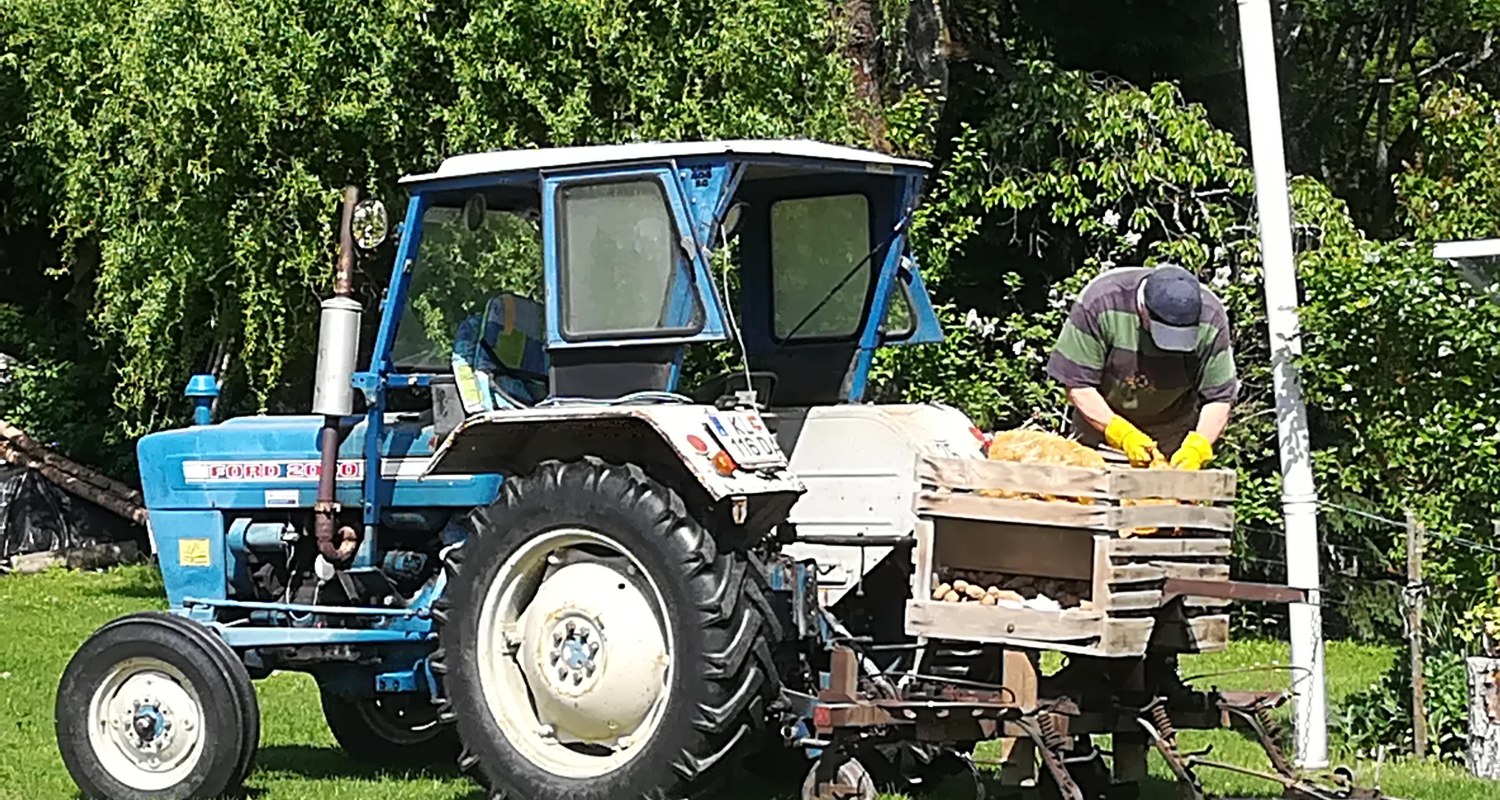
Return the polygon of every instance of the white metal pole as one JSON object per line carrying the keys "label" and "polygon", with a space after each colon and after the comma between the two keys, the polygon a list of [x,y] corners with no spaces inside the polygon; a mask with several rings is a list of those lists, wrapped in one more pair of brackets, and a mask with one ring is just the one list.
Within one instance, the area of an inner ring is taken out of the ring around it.
{"label": "white metal pole", "polygon": [[1301,352],[1297,307],[1298,298],[1276,66],[1276,50],[1268,0],[1237,0],[1259,221],[1282,476],[1288,584],[1308,591],[1309,602],[1295,604],[1289,609],[1297,759],[1304,768],[1320,768],[1328,766],[1328,749],[1316,499],[1305,407],[1295,360]]}

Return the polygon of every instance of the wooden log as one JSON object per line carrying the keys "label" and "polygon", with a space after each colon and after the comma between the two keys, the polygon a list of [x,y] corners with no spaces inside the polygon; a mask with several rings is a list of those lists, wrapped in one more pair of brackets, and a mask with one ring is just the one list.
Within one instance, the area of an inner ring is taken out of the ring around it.
{"label": "wooden log", "polygon": [[15,573],[26,574],[38,573],[50,568],[59,566],[74,569],[100,569],[134,561],[140,556],[139,549],[135,543],[128,542],[110,543],[51,551],[21,554],[11,558],[10,570]]}
{"label": "wooden log", "polygon": [[1500,779],[1500,658],[1486,657],[1471,657],[1466,659],[1469,695],[1468,749],[1466,759],[1468,769],[1477,777],[1490,780]]}
{"label": "wooden log", "polygon": [[1409,508],[1406,513],[1408,565],[1407,628],[1410,644],[1410,662],[1413,714],[1414,754],[1419,760],[1427,756],[1428,725],[1425,698],[1425,684],[1423,627],[1424,623],[1423,604],[1422,564],[1425,539],[1425,530],[1416,520]]}
{"label": "wooden log", "polygon": [[143,499],[140,492],[105,475],[45,448],[32,439],[22,430],[0,418],[0,437],[8,441],[11,446],[36,460],[119,497],[123,501],[136,505],[143,505]]}
{"label": "wooden log", "polygon": [[1084,497],[1109,500],[1163,498],[1193,501],[1221,502],[1234,500],[1237,476],[1231,470],[1205,470],[1193,471],[1110,468],[1101,469],[1063,465],[1023,463],[992,460],[922,457],[917,464],[917,479],[925,486],[977,491],[988,489],[1061,497]]}
{"label": "wooden log", "polygon": [[0,444],[0,456],[10,463],[35,470],[62,489],[90,501],[119,515],[137,524],[146,525],[148,511],[140,505],[130,502],[31,456],[25,452],[8,445]]}

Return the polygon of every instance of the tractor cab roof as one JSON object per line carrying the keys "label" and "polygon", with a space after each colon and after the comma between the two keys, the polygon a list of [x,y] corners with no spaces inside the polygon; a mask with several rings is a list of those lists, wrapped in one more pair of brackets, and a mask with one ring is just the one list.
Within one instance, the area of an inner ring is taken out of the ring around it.
{"label": "tractor cab roof", "polygon": [[[734,340],[749,369],[777,376],[780,404],[809,405],[863,399],[876,348],[941,341],[941,328],[905,239],[930,165],[925,162],[808,140],[723,140],[643,143],[497,151],[448,157],[435,171],[402,179],[411,194],[388,309],[416,308],[408,325],[388,317],[376,352],[399,370],[437,370],[452,347],[478,331],[525,335],[534,348],[536,396],[617,398],[643,391],[677,391],[687,345]],[[490,302],[501,287],[518,295],[511,310]]]}
{"label": "tractor cab roof", "polygon": [[505,150],[466,154],[445,159],[435,172],[406,176],[400,183],[412,184],[483,175],[508,175],[533,177],[542,171],[584,168],[609,168],[680,159],[702,159],[733,160],[770,171],[781,169],[789,172],[838,171],[889,173],[924,173],[931,167],[928,162],[893,157],[881,153],[802,139],[730,140],[683,142],[649,142],[607,145]]}

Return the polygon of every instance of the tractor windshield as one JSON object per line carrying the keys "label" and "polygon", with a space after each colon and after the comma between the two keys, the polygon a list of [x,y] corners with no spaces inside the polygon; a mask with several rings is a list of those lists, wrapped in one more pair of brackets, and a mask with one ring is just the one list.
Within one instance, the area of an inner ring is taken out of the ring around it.
{"label": "tractor windshield", "polygon": [[542,249],[539,221],[532,215],[471,207],[466,208],[435,206],[426,211],[422,221],[423,234],[408,293],[408,306],[399,324],[392,354],[395,367],[404,371],[449,372],[456,335],[465,321],[485,313],[491,300],[505,294],[541,301]]}

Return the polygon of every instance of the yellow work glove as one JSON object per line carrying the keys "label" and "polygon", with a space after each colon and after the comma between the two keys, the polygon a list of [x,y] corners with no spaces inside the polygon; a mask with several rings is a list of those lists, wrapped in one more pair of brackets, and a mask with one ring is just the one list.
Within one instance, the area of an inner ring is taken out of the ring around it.
{"label": "yellow work glove", "polygon": [[1150,465],[1157,448],[1156,442],[1137,428],[1122,416],[1116,415],[1109,422],[1104,432],[1106,443],[1110,446],[1123,452],[1134,467]]}
{"label": "yellow work glove", "polygon": [[1181,446],[1171,458],[1171,466],[1176,469],[1193,470],[1199,470],[1214,457],[1210,442],[1203,436],[1196,432],[1191,432],[1185,438]]}

